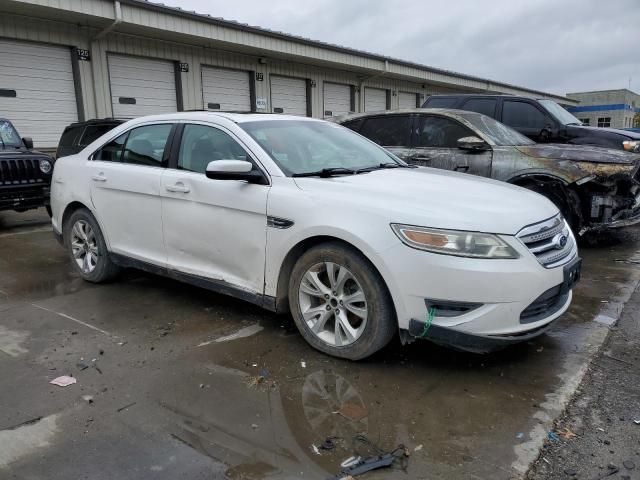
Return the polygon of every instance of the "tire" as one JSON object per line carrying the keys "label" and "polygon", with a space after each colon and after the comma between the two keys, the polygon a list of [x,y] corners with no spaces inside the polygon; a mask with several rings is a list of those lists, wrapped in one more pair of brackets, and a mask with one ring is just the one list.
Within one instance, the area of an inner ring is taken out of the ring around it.
{"label": "tire", "polygon": [[[303,254],[295,264],[289,282],[289,302],[292,315],[298,329],[307,342],[316,349],[333,356],[353,360],[360,360],[370,356],[387,345],[397,332],[397,322],[392,300],[383,280],[371,263],[358,251],[337,241],[314,246]],[[334,281],[329,280],[332,271]],[[316,326],[317,334],[311,327]]]}
{"label": "tire", "polygon": [[582,226],[579,216],[575,214],[576,211],[580,211],[580,204],[573,208],[568,204],[566,196],[559,189],[555,189],[551,186],[542,186],[537,183],[528,183],[521,186],[527,189],[535,192],[547,198],[556,206],[571,228],[576,238]]}
{"label": "tire", "polygon": [[109,255],[103,235],[97,222],[92,214],[85,208],[80,208],[71,214],[64,226],[64,240],[74,269],[84,280],[94,283],[102,283],[113,279],[118,274],[119,269],[112,261]]}

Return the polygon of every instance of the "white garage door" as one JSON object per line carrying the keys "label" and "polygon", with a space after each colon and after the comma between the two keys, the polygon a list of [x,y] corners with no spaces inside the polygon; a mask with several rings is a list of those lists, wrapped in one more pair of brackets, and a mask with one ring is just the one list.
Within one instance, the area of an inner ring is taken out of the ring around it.
{"label": "white garage door", "polygon": [[348,85],[339,84],[324,82],[323,103],[323,113],[324,117],[327,117],[346,114],[350,112],[351,108],[351,87]]}
{"label": "white garage door", "polygon": [[398,96],[399,104],[399,109],[407,109],[416,108],[417,96],[415,93],[399,92]]}
{"label": "white garage door", "polygon": [[209,67],[202,67],[202,79],[203,105],[205,109],[213,110],[246,112],[251,111],[250,79],[249,72]]}
{"label": "white garage door", "polygon": [[273,113],[285,113],[283,114],[307,116],[307,99],[306,86],[307,84],[305,79],[294,78],[275,76],[270,76],[271,92],[271,105]]}
{"label": "white garage door", "polygon": [[369,112],[382,111],[386,110],[387,102],[387,91],[383,89],[379,89],[375,88],[365,87],[365,112]]}
{"label": "white garage door", "polygon": [[113,116],[129,118],[147,115],[166,113],[177,111],[177,106],[174,62],[116,55],[109,55],[108,60]]}
{"label": "white garage door", "polygon": [[12,121],[22,136],[33,138],[35,146],[42,148],[57,146],[62,132],[67,125],[77,121],[77,107],[71,61],[70,48],[0,40],[0,117],[5,117]]}

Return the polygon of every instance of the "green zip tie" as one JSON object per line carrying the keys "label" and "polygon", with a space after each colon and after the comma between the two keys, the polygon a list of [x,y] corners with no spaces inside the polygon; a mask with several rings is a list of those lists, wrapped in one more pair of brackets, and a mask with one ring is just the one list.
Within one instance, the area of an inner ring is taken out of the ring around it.
{"label": "green zip tie", "polygon": [[431,327],[436,311],[434,307],[430,307],[428,310],[427,319],[425,323],[424,328],[420,336],[422,338],[426,337],[429,329]]}

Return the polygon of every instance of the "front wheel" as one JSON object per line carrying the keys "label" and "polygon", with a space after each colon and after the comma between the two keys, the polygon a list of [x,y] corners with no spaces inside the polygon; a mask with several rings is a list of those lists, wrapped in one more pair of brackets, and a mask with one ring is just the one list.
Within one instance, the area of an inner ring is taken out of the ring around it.
{"label": "front wheel", "polygon": [[333,356],[354,360],[366,358],[386,346],[393,337],[397,327],[395,312],[391,298],[382,278],[370,262],[355,249],[337,242],[322,244],[312,248],[300,257],[293,269],[289,286],[289,300],[292,315],[301,334],[314,348]]}
{"label": "front wheel", "polygon": [[64,229],[64,239],[74,268],[84,280],[94,283],[100,283],[110,280],[117,275],[119,268],[111,261],[104,237],[97,222],[91,213],[86,208],[81,208],[73,213],[65,224]]}

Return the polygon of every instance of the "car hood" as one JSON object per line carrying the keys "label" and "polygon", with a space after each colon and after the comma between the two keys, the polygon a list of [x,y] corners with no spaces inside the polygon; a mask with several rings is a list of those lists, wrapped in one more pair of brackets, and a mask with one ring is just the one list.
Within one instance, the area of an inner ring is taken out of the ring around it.
{"label": "car hood", "polygon": [[4,148],[0,148],[0,159],[34,159],[32,158],[42,159],[43,158],[52,161],[51,157],[43,153],[36,151],[31,151],[23,149]]}
{"label": "car hood", "polygon": [[421,167],[416,169],[405,168],[378,170],[364,174],[324,178],[312,177],[295,179],[297,186],[313,197],[318,208],[329,208],[338,212],[347,206],[362,211],[364,215],[375,215],[384,217],[384,221],[390,223],[400,223],[455,230],[462,230],[514,235],[525,226],[545,220],[557,214],[558,210],[549,200],[533,192],[509,184],[471,175]]}
{"label": "car hood", "polygon": [[519,151],[529,156],[539,158],[548,159],[569,160],[582,162],[605,163],[621,164],[632,165],[638,162],[640,155],[634,154],[620,150],[594,146],[584,145],[552,144],[535,144],[533,145],[525,145],[516,147]]}
{"label": "car hood", "polygon": [[576,129],[585,130],[598,133],[603,132],[611,133],[612,134],[616,134],[636,140],[640,140],[640,133],[632,131],[621,129],[612,128],[604,127],[599,127],[583,125],[571,125],[571,127]]}

